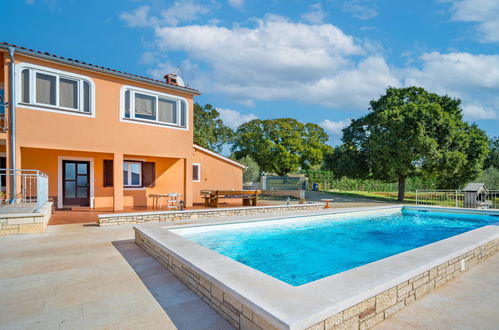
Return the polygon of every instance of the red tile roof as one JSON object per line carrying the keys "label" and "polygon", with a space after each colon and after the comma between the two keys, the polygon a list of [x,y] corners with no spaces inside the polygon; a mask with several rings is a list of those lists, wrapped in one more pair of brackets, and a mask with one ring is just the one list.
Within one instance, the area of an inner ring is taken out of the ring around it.
{"label": "red tile roof", "polygon": [[148,77],[133,74],[117,70],[80,61],[76,59],[66,58],[53,54],[46,52],[39,51],[16,45],[5,42],[0,42],[0,48],[5,48],[12,47],[16,49],[16,50],[20,50],[26,53],[31,53],[32,55],[45,57],[51,57],[57,60],[61,60],[70,64],[74,64],[86,66],[90,69],[96,69],[104,71],[111,74],[123,75],[128,77],[132,79],[144,80],[152,82],[156,84],[162,84],[166,86],[164,87],[169,87],[177,89],[184,89],[188,92],[196,94],[201,94],[198,90],[187,87],[177,86],[179,85],[168,84],[164,81],[155,79]]}

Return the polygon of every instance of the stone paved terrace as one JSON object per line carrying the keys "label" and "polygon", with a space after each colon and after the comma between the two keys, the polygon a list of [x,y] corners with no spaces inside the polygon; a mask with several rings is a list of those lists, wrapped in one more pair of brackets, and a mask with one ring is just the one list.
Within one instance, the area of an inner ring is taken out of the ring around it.
{"label": "stone paved terrace", "polygon": [[[70,328],[87,329],[137,328],[150,329],[231,329],[230,325],[133,242],[132,225],[126,225],[102,228],[94,225],[73,224],[69,225],[49,226],[46,233],[4,237],[0,239],[0,329],[66,329]],[[498,306],[499,292],[499,254],[473,268],[468,272],[380,324],[378,329],[421,328],[467,328],[494,329],[499,323],[499,314],[494,308]]]}
{"label": "stone paved terrace", "polygon": [[495,255],[433,292],[417,301],[378,325],[375,329],[381,330],[386,329],[451,329],[499,329],[499,253]]}

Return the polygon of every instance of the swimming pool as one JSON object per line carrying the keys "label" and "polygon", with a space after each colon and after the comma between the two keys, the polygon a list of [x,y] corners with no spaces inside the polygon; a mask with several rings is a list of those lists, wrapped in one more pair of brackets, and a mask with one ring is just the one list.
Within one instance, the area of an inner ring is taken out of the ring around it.
{"label": "swimming pool", "polygon": [[[383,206],[358,209],[336,209],[308,210],[306,214],[282,217],[274,215],[222,218],[215,220],[201,219],[192,222],[146,223],[135,226],[135,242],[205,301],[236,328],[245,329],[252,328],[299,330],[311,327],[323,328],[333,325],[345,328],[369,328],[460,275],[499,251],[499,210],[481,210],[420,206]],[[308,282],[295,281],[290,284],[274,274],[264,272],[260,266],[268,267],[267,255],[280,267],[285,267],[297,278],[303,276]],[[308,273],[310,265],[303,268],[300,264],[320,264],[325,252],[326,260],[333,256],[356,259],[356,263],[337,265],[335,260],[327,263]],[[204,237],[214,240],[220,250],[239,251],[233,258],[216,251],[195,241]],[[282,247],[301,247],[292,252],[276,253]],[[261,258],[261,266],[249,248],[254,245]],[[251,267],[235,259],[247,254]],[[233,239],[218,240],[230,234],[236,234]],[[261,235],[263,243],[253,240]],[[290,236],[288,231],[295,231],[296,236]],[[288,264],[291,260],[298,271]]]}
{"label": "swimming pool", "polygon": [[483,214],[468,214],[433,212],[426,210],[416,210],[398,209],[394,211],[377,212],[373,214],[356,214],[309,217],[238,224],[206,226],[189,229],[173,230],[176,234],[291,285],[298,286],[416,248],[478,228],[498,222],[498,216]]}

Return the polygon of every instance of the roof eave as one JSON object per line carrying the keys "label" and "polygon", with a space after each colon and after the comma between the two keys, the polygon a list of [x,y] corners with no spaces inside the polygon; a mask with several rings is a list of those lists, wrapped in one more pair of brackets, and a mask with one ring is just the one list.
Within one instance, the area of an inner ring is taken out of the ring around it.
{"label": "roof eave", "polygon": [[220,154],[203,147],[200,146],[196,144],[193,144],[193,147],[196,149],[206,153],[214,156],[227,162],[237,166],[243,169],[246,169],[246,165],[240,163],[231,159]]}
{"label": "roof eave", "polygon": [[[80,63],[66,59],[64,59],[50,55],[41,54],[27,50],[17,47],[12,46],[17,51],[15,52],[29,57],[38,58],[71,66],[77,67],[82,69],[118,77],[151,85],[159,87],[177,91],[194,95],[201,95],[200,91],[189,88],[185,88],[180,86],[171,85],[164,83],[158,82],[144,78],[139,77],[135,77],[132,75],[121,73],[87,64]],[[0,49],[8,50],[9,46],[0,44]]]}

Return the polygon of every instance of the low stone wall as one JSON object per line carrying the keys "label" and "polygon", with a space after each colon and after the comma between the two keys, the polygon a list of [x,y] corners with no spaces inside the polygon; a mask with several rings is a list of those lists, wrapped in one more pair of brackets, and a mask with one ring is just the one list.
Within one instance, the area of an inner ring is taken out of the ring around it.
{"label": "low stone wall", "polygon": [[152,240],[145,236],[140,232],[135,230],[135,243],[137,244],[164,266],[190,289],[212,307],[212,308],[237,329],[249,329],[254,330],[263,329],[267,330],[278,329],[266,320],[262,316],[251,309],[237,298],[230,294],[221,287],[213,283],[208,279],[200,275],[200,274]]}
{"label": "low stone wall", "polygon": [[426,271],[410,279],[348,309],[316,324],[308,329],[312,330],[335,329],[367,329],[372,327],[416,300],[417,300],[456,277],[497,252],[499,243],[499,238],[485,244]]}
{"label": "low stone wall", "polygon": [[305,198],[305,190],[262,190],[260,195],[267,196],[278,196],[287,197],[287,196],[302,200],[306,199]]}
{"label": "low stone wall", "polygon": [[143,212],[141,213],[121,213],[98,215],[99,226],[125,224],[130,223],[135,224],[149,222],[188,220],[204,218],[241,216],[265,214],[269,214],[283,212],[290,212],[316,210],[325,208],[322,203],[316,203],[312,204],[286,205],[231,208],[209,209],[196,210],[176,211]]}
{"label": "low stone wall", "polygon": [[[461,255],[423,272],[416,276],[385,291],[365,300],[341,312],[324,319],[307,329],[314,330],[337,329],[366,329],[374,326],[411,303],[429,293],[497,252],[499,243],[498,238],[481,246],[466,252]],[[238,329],[288,329],[277,325],[278,321],[272,320],[260,311],[253,310],[245,303],[244,299],[231,294],[230,289],[214,282],[202,275],[181,259],[172,254],[166,249],[155,241],[135,230],[135,242],[162,264],[181,281],[206,302],[225,319]]]}
{"label": "low stone wall", "polygon": [[48,202],[36,213],[18,213],[0,214],[0,236],[15,234],[38,233],[44,232],[52,213],[52,202]]}

